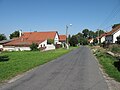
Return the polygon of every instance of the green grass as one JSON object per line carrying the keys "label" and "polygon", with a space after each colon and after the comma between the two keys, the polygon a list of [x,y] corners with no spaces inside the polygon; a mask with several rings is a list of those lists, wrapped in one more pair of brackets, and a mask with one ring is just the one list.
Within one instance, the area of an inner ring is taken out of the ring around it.
{"label": "green grass", "polygon": [[120,53],[120,46],[113,46],[111,49],[112,52],[116,53]]}
{"label": "green grass", "polygon": [[100,51],[96,53],[96,55],[100,63],[103,67],[106,73],[111,77],[115,79],[115,80],[120,82],[120,72],[116,66],[115,68],[115,63],[119,61],[116,59],[116,58],[109,55],[104,52],[100,52]]}
{"label": "green grass", "polygon": [[59,49],[51,51],[44,52],[34,51],[30,51],[26,52],[28,51],[20,52],[4,52],[0,54],[0,58],[1,56],[0,61],[0,82],[5,82],[3,81],[8,80],[15,76],[31,69],[35,67],[43,64],[57,58],[58,57],[63,55],[69,52],[74,49],[76,48],[71,47],[73,48],[68,49],[70,50],[63,49]]}

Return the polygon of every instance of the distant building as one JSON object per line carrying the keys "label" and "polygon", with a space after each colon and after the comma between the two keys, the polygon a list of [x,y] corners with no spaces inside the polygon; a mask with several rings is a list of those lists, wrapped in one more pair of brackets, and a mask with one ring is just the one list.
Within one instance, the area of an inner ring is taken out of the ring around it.
{"label": "distant building", "polygon": [[65,35],[59,35],[59,43],[60,41],[63,48],[66,47],[67,43],[66,45],[67,36]]}
{"label": "distant building", "polygon": [[92,38],[90,39],[88,39],[88,43],[92,44],[94,39]]}
{"label": "distant building", "polygon": [[60,37],[59,41],[63,43],[65,43],[67,38],[66,35],[59,35],[59,39]]}

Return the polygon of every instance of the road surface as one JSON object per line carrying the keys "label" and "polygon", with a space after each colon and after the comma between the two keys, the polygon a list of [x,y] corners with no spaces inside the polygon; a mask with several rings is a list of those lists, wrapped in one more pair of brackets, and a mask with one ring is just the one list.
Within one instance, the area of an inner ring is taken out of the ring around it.
{"label": "road surface", "polygon": [[82,46],[78,49],[71,52],[44,65],[40,66],[24,75],[23,77],[19,79],[14,82],[4,85],[0,87],[0,90],[108,90],[108,87],[99,69],[98,64],[94,57],[89,48]]}

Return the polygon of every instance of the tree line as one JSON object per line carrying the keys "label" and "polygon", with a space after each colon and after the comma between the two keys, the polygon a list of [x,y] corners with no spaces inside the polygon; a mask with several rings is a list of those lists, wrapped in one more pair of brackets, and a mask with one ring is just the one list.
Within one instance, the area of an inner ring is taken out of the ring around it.
{"label": "tree line", "polygon": [[104,33],[106,32],[104,30],[100,30],[94,31],[88,29],[84,29],[83,31],[78,33],[75,35],[70,36],[69,34],[68,39],[71,46],[76,46],[78,44],[83,45],[87,45],[88,44],[88,40],[94,38],[98,37],[99,36]]}

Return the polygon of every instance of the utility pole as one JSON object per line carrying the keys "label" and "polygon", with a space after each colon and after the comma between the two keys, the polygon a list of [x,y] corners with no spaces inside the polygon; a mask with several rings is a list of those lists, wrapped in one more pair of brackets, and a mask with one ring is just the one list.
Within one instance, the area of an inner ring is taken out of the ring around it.
{"label": "utility pole", "polygon": [[98,33],[98,45],[99,43],[99,29],[97,29]]}
{"label": "utility pole", "polygon": [[66,24],[66,38],[67,36],[66,40],[67,46],[68,44],[68,26]]}
{"label": "utility pole", "polygon": [[[69,49],[69,45],[68,38],[68,28],[69,28],[67,24],[66,26],[66,38],[67,36],[66,41],[66,45],[67,49]],[[72,24],[69,25],[72,26]]]}

